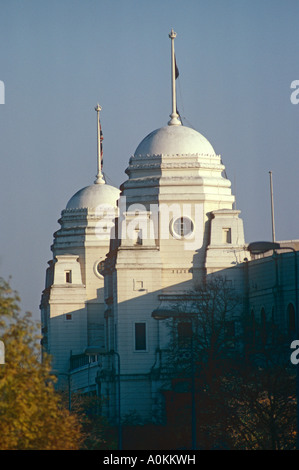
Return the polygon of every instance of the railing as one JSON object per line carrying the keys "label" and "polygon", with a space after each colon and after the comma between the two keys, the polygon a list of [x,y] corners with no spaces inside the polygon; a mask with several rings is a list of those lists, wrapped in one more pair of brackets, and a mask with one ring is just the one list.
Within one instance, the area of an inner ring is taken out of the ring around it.
{"label": "railing", "polygon": [[72,355],[70,357],[70,370],[73,370],[86,365],[89,364],[90,360],[90,359],[87,355],[83,353],[84,354]]}

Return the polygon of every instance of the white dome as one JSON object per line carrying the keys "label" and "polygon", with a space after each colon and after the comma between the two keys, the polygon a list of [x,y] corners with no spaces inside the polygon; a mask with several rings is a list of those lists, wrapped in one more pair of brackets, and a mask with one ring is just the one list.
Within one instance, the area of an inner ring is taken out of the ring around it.
{"label": "white dome", "polygon": [[116,208],[116,203],[119,197],[120,191],[116,188],[112,186],[105,184],[94,184],[84,188],[80,190],[71,198],[67,204],[66,209],[96,208],[100,205],[108,205]]}
{"label": "white dome", "polygon": [[215,152],[212,146],[205,137],[195,130],[185,126],[179,125],[168,125],[152,132],[141,141],[134,154],[135,156],[144,155],[161,155],[159,154],[170,155],[200,154],[207,155],[215,155]]}

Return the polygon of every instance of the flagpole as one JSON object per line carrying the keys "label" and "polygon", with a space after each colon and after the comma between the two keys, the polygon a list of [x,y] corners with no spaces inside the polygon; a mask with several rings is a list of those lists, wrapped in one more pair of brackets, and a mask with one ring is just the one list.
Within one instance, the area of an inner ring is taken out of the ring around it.
{"label": "flagpole", "polygon": [[275,229],[274,212],[274,207],[273,192],[272,175],[272,171],[269,171],[270,179],[270,192],[271,206],[271,210],[272,228],[272,241],[275,242]]}
{"label": "flagpole", "polygon": [[170,115],[171,119],[168,123],[168,125],[181,125],[181,121],[177,118],[179,117],[176,110],[177,109],[176,104],[176,87],[175,82],[176,78],[175,73],[175,63],[174,42],[174,38],[175,40],[177,34],[175,33],[173,29],[172,29],[169,35],[169,37],[171,40],[171,70],[172,92],[172,114]]}
{"label": "flagpole", "polygon": [[101,157],[101,148],[100,123],[100,119],[99,114],[102,108],[98,103],[96,107],[95,106],[95,110],[97,113],[97,176],[95,182],[97,184],[101,184],[105,183],[102,172]]}

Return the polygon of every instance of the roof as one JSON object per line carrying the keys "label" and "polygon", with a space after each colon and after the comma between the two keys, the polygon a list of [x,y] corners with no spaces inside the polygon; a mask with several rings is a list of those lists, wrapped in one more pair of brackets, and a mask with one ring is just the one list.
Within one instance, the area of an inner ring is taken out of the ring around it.
{"label": "roof", "polygon": [[71,199],[67,203],[66,209],[80,209],[87,208],[94,209],[101,205],[108,205],[116,208],[116,203],[119,197],[120,191],[116,188],[112,186],[105,184],[94,184],[83,188],[73,195]]}
{"label": "roof", "polygon": [[216,155],[214,149],[210,143],[202,134],[191,128],[184,126],[179,126],[169,125],[155,130],[145,137],[138,146],[134,154],[135,156],[144,155],[182,155],[191,154]]}

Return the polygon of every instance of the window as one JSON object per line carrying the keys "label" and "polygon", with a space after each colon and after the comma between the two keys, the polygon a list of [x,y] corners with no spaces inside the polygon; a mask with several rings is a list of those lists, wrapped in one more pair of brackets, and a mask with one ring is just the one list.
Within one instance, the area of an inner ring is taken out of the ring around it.
{"label": "window", "polygon": [[71,313],[67,313],[66,315],[65,313],[65,320],[68,321],[72,320],[72,314]]}
{"label": "window", "polygon": [[235,321],[227,321],[225,324],[225,332],[226,338],[230,339],[235,337]]}
{"label": "window", "polygon": [[232,243],[231,236],[231,228],[223,228],[222,231],[222,239],[223,243],[227,244],[231,244]]}
{"label": "window", "polygon": [[289,338],[293,340],[296,330],[295,309],[292,303],[291,303],[288,305],[287,312],[288,330]]}
{"label": "window", "polygon": [[72,271],[68,270],[69,271],[65,271],[65,282],[68,283],[72,283]]}
{"label": "window", "polygon": [[271,339],[274,344],[276,337],[276,330],[277,330],[275,322],[275,309],[276,308],[272,307],[271,322]]}
{"label": "window", "polygon": [[172,229],[173,233],[173,235],[177,237],[177,238],[181,238],[186,237],[192,234],[194,227],[192,220],[187,217],[178,217],[173,223]]}
{"label": "window", "polygon": [[135,323],[135,351],[146,351],[147,347],[146,340],[146,323],[142,322],[138,323]]}
{"label": "window", "polygon": [[98,274],[102,275],[105,267],[105,260],[100,261],[97,265],[97,270]]}
{"label": "window", "polygon": [[143,289],[143,281],[135,281],[134,284],[135,290],[138,290]]}
{"label": "window", "polygon": [[251,310],[250,320],[249,329],[249,342],[251,347],[253,348],[255,347],[256,333],[256,325],[254,312],[255,311]]}
{"label": "window", "polygon": [[232,321],[226,321],[224,331],[225,335],[225,339],[229,347],[233,348],[235,347],[236,333],[236,326],[235,321],[231,320]]}
{"label": "window", "polygon": [[267,337],[266,322],[266,315],[265,310],[263,307],[261,310],[261,323],[260,327],[261,331],[261,341],[263,345],[265,345],[267,341]]}
{"label": "window", "polygon": [[179,322],[177,326],[178,340],[179,345],[182,346],[186,345],[190,345],[190,341],[192,336],[192,323],[190,322]]}

